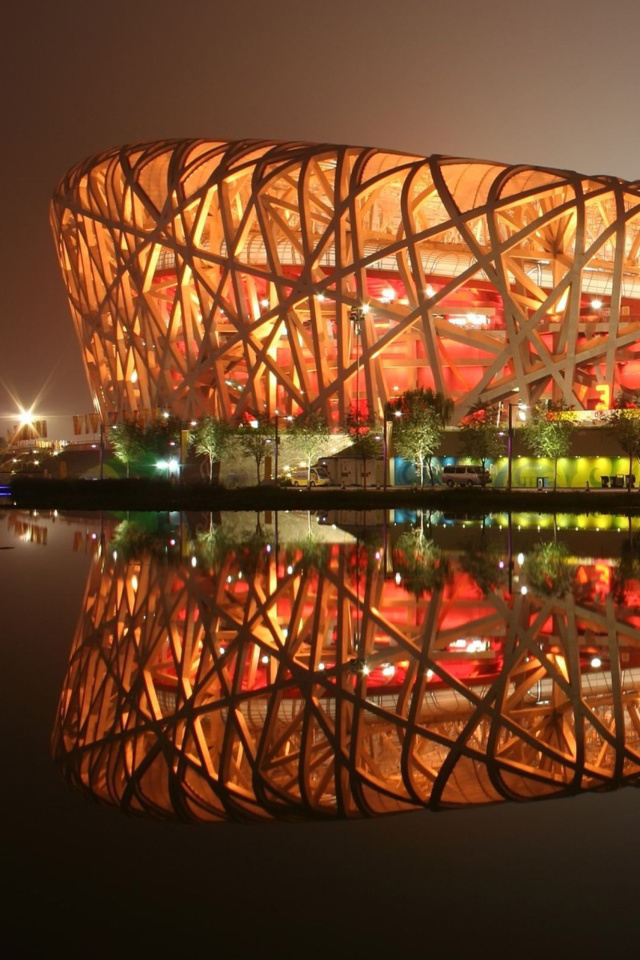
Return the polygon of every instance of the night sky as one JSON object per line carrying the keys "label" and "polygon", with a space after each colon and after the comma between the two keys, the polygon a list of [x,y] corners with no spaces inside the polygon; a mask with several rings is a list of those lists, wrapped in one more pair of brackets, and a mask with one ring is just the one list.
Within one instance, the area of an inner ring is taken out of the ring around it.
{"label": "night sky", "polygon": [[91,405],[48,227],[48,202],[56,181],[76,162],[112,146],[144,140],[176,137],[297,139],[386,147],[419,154],[435,153],[560,167],[637,178],[637,96],[640,62],[635,48],[640,29],[640,6],[633,0],[614,0],[606,5],[587,0],[449,0],[445,3],[428,0],[326,0],[322,3],[195,0],[138,0],[105,4],[80,0],[37,5],[10,3],[3,5],[1,200],[2,206],[0,416],[10,418],[18,402],[48,416],[89,412]]}

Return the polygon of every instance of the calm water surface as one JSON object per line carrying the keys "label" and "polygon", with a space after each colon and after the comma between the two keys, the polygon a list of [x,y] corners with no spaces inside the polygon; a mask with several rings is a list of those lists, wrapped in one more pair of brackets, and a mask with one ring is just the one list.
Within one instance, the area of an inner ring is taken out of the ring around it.
{"label": "calm water surface", "polygon": [[422,943],[426,903],[441,922],[429,935],[450,957],[494,941],[489,925],[459,928],[453,945],[440,925],[457,923],[469,904],[511,933],[532,922],[550,938],[546,955],[631,944],[637,877],[638,794],[627,786],[640,782],[640,533],[637,520],[605,516],[388,514],[66,515],[7,512],[0,519],[0,545],[7,675],[3,723],[10,818],[8,854],[17,915],[28,920],[37,901],[39,924],[22,929],[25,954],[42,924],[64,929],[72,956],[106,955],[119,940],[167,951],[179,932],[148,927],[149,915],[170,910],[188,924],[193,944],[204,942],[213,923],[223,956],[254,956],[272,941],[284,956],[323,953],[312,934],[319,917],[339,956],[384,956]]}

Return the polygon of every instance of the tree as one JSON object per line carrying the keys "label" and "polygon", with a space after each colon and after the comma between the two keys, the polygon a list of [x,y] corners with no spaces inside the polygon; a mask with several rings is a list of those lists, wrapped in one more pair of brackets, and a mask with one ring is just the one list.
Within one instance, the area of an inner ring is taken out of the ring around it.
{"label": "tree", "polygon": [[260,469],[261,465],[269,453],[273,451],[273,445],[275,437],[274,427],[265,416],[260,415],[253,418],[239,426],[234,438],[247,456],[251,456],[256,464],[257,478],[257,483],[260,484]]}
{"label": "tree", "polygon": [[564,404],[550,404],[535,407],[523,430],[523,438],[525,445],[535,457],[551,458],[554,462],[554,492],[557,488],[557,463],[559,458],[567,456],[571,448],[571,440],[576,423],[571,413]]}
{"label": "tree", "polygon": [[614,431],[615,438],[629,458],[628,486],[631,490],[634,457],[640,461],[640,410],[634,409],[617,409],[610,412],[607,421]]}
{"label": "tree", "polygon": [[264,568],[272,546],[273,539],[270,531],[263,529],[260,519],[260,514],[256,513],[256,528],[247,536],[235,541],[233,548],[238,565],[243,574],[254,577],[259,568]]}
{"label": "tree", "polygon": [[[134,520],[123,520],[115,528],[109,542],[109,547],[120,559],[129,560],[139,558],[146,552],[151,552],[157,543],[152,534],[139,523]],[[166,544],[163,539],[163,549]]]}
{"label": "tree", "polygon": [[143,438],[144,452],[160,457],[167,457],[172,451],[179,452],[181,421],[176,417],[164,415],[158,419],[151,421],[144,432]]}
{"label": "tree", "polygon": [[198,561],[203,563],[210,572],[217,571],[221,563],[235,546],[235,541],[227,536],[221,525],[213,523],[213,514],[209,514],[209,529],[199,531],[192,545],[193,552]]}
{"label": "tree", "polygon": [[575,568],[570,562],[568,549],[564,544],[560,544],[549,541],[535,545],[528,554],[523,568],[523,572],[533,592],[546,597],[561,596],[570,591],[573,587]]}
{"label": "tree", "polygon": [[288,541],[286,546],[285,557],[287,563],[302,570],[315,569],[321,572],[326,567],[331,553],[331,544],[318,538],[313,532],[309,532],[306,537]]}
{"label": "tree", "polygon": [[459,563],[461,569],[473,578],[484,595],[496,590],[506,582],[508,573],[501,549],[495,544],[487,540],[486,531],[486,519],[483,514],[481,530],[479,537],[471,537],[461,544]]}
{"label": "tree", "polygon": [[486,473],[489,460],[494,460],[504,455],[506,443],[503,433],[497,425],[497,408],[476,406],[461,424],[460,438],[464,455],[475,460],[480,460],[482,468],[482,488],[486,486]]}
{"label": "tree", "polygon": [[629,594],[632,583],[636,581],[634,592],[637,596],[637,586],[640,579],[640,545],[631,534],[630,539],[622,543],[620,560],[613,569],[613,576],[611,586],[611,592],[615,602],[627,606],[630,602]]}
{"label": "tree", "polygon": [[368,460],[379,455],[381,450],[382,436],[382,427],[373,413],[369,411],[368,404],[363,409],[360,403],[352,403],[346,418],[346,425],[347,431],[352,438],[355,447],[363,462],[363,485],[366,490],[366,466]]}
{"label": "tree", "polygon": [[111,427],[109,433],[109,440],[117,459],[126,465],[126,476],[130,477],[130,464],[141,460],[145,452],[144,430],[139,422],[125,420]]}
{"label": "tree", "polygon": [[213,464],[220,460],[230,440],[230,432],[227,425],[213,416],[209,415],[201,419],[191,433],[189,438],[194,447],[196,454],[209,457],[209,482],[213,482]]}
{"label": "tree", "polygon": [[420,476],[420,485],[424,487],[424,471],[426,465],[432,485],[434,481],[431,459],[440,445],[443,427],[441,417],[436,411],[429,395],[434,391],[415,390],[405,392],[393,406],[393,412],[400,410],[402,415],[394,421],[394,445],[398,454],[414,463]]}
{"label": "tree", "polygon": [[394,553],[394,569],[401,575],[403,588],[419,598],[426,594],[443,588],[445,584],[451,580],[451,570],[449,562],[442,549],[424,535],[424,529],[420,528],[403,533],[398,539]]}
{"label": "tree", "polygon": [[174,468],[177,472],[180,459],[180,446],[181,424],[180,419],[165,413],[158,419],[151,421],[146,427],[143,437],[144,452],[145,456],[155,458],[157,469],[167,469],[169,475]]}
{"label": "tree", "polygon": [[433,410],[442,427],[445,427],[450,421],[453,415],[455,407],[454,401],[440,392],[435,391],[430,388],[413,391],[413,393],[421,396],[422,402]]}
{"label": "tree", "polygon": [[507,579],[507,570],[502,558],[502,552],[495,546],[487,546],[482,538],[480,544],[472,541],[465,543],[461,552],[459,561],[461,569],[471,577],[485,596],[503,586]]}
{"label": "tree", "polygon": [[307,483],[310,487],[311,477],[311,467],[313,463],[323,452],[328,446],[331,436],[330,428],[323,416],[313,411],[304,411],[294,418],[286,433],[288,441],[292,443],[296,455],[305,461],[307,469]]}

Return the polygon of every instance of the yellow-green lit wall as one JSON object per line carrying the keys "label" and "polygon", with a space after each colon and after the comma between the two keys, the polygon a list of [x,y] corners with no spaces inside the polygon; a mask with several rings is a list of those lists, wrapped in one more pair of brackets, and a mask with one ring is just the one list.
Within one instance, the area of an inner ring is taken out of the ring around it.
{"label": "yellow-green lit wall", "polygon": [[[602,487],[602,475],[626,477],[629,470],[629,457],[566,457],[558,459],[558,470],[557,481],[558,487],[586,488],[587,481],[591,487]],[[513,487],[528,488],[536,487],[538,477],[544,477],[549,486],[553,486],[554,468],[554,460],[524,456],[518,456],[513,458],[512,477]],[[508,462],[506,457],[496,461],[492,469],[493,487],[507,487]],[[640,481],[640,470],[635,462],[633,472],[636,477],[636,486]]]}

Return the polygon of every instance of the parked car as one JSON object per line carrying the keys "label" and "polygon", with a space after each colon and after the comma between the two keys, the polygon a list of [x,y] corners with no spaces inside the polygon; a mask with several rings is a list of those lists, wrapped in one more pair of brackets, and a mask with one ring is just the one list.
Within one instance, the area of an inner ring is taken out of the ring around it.
{"label": "parked car", "polygon": [[300,468],[293,471],[285,479],[290,477],[291,485],[300,487],[308,485],[312,487],[317,486],[328,486],[332,484],[331,478],[328,472],[325,468],[320,466],[316,467],[312,467],[310,473],[310,481],[309,478],[307,468]]}
{"label": "parked car", "polygon": [[[449,487],[456,485],[470,486],[483,484],[483,471],[481,466],[475,465],[456,465],[452,466],[445,466],[443,470],[442,477],[443,482]],[[491,477],[488,471],[484,470],[484,484],[491,484]]]}

